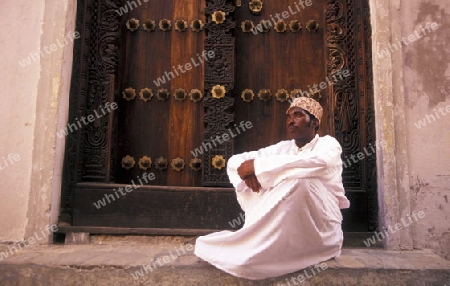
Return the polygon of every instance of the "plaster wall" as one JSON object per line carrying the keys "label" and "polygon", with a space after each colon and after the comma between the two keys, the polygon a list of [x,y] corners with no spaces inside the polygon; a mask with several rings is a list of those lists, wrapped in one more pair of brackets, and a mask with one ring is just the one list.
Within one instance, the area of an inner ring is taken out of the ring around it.
{"label": "plaster wall", "polygon": [[[48,0],[44,1],[14,0],[4,0],[0,12],[1,25],[0,34],[2,57],[0,64],[0,84],[3,102],[0,106],[0,122],[2,133],[0,137],[0,174],[1,187],[0,192],[0,241],[20,241],[28,238],[35,232],[45,229],[45,226],[56,222],[59,205],[59,193],[52,191],[58,188],[64,144],[64,138],[57,140],[56,131],[59,125],[65,125],[57,118],[67,118],[67,104],[72,58],[73,41],[68,40],[68,32],[73,31],[76,9],[73,1]],[[37,243],[48,243],[47,239],[43,238]]]}
{"label": "plaster wall", "polygon": [[[0,30],[0,39],[2,50],[2,61],[0,61],[0,84],[2,96],[0,119],[2,134],[0,138],[0,151],[1,163],[0,180],[1,184],[0,193],[2,200],[0,210],[0,240],[4,241],[19,240],[24,237],[27,221],[26,216],[28,208],[29,196],[31,185],[32,161],[34,136],[36,124],[37,89],[40,71],[40,60],[25,68],[21,67],[18,62],[27,56],[33,51],[38,51],[41,43],[42,25],[45,4],[40,1],[31,2],[22,0],[17,2],[12,0],[2,4],[3,8],[0,10],[2,26]],[[4,160],[10,154],[16,154],[21,157],[11,165],[11,161],[6,168]]]}
{"label": "plaster wall", "polygon": [[[406,104],[408,139],[411,204],[412,210],[423,211],[427,214],[424,219],[417,222],[413,229],[413,236],[414,246],[418,248],[433,248],[442,256],[450,258],[450,8],[446,0],[435,0],[433,1],[402,1],[403,35],[410,34],[416,30],[421,31],[421,26],[426,29],[427,35],[406,46],[403,56],[403,67],[405,92],[407,96]],[[427,23],[436,23],[438,28],[428,31]]]}
{"label": "plaster wall", "polygon": [[[377,155],[379,190],[380,224],[385,227],[393,227],[397,222],[407,226],[389,236],[385,241],[385,246],[390,249],[430,248],[440,255],[449,258],[450,254],[450,165],[448,161],[450,156],[450,72],[450,8],[446,0],[421,1],[417,0],[371,1],[373,37],[374,80],[377,136],[387,141],[389,146]],[[425,218],[412,219],[413,223],[409,223],[408,216],[420,211],[424,212]]]}

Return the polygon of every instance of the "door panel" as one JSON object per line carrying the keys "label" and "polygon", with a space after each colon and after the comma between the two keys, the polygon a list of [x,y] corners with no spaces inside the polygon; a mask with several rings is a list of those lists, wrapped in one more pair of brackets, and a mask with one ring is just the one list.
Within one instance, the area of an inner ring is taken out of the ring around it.
{"label": "door panel", "polygon": [[[326,76],[325,63],[324,28],[311,32],[306,31],[305,25],[307,21],[314,20],[319,23],[320,27],[324,27],[323,3],[316,1],[311,6],[297,9],[293,1],[282,0],[284,1],[264,1],[263,11],[258,15],[253,15],[248,7],[244,5],[236,10],[236,21],[238,27],[236,33],[236,55],[237,59],[235,96],[236,100],[236,121],[251,121],[255,127],[247,133],[236,138],[236,153],[261,148],[285,139],[285,112],[289,105],[288,101],[282,102],[277,100],[275,96],[278,90],[285,89],[290,93],[296,89],[307,91],[316,83],[320,83]],[[303,26],[299,32],[290,32],[289,27],[285,33],[276,32],[273,26],[277,14],[281,15],[285,11],[288,16],[284,21],[287,25],[292,21],[296,20]],[[249,19],[256,25],[262,20],[269,22],[272,27],[269,32],[264,33],[242,32],[241,23]],[[241,99],[241,92],[246,89],[254,90],[255,97],[253,101],[247,103]],[[259,99],[257,95],[260,89],[269,89],[271,93],[271,99],[265,102]],[[328,123],[325,119],[320,128],[322,134],[331,134]],[[325,111],[327,112],[326,97],[320,99]]]}
{"label": "door panel", "polygon": [[[205,22],[203,11],[205,1],[149,1],[134,9],[122,19],[122,30],[124,49],[121,81],[120,86],[123,93],[129,86],[135,90],[136,96],[130,100],[119,98],[118,165],[117,183],[127,183],[139,176],[145,171],[139,164],[139,159],[145,156],[151,158],[153,165],[148,169],[155,173],[156,178],[151,184],[158,185],[183,186],[197,186],[201,180],[201,172],[190,170],[188,161],[193,157],[190,151],[201,145],[203,128],[202,119],[203,108],[201,102],[192,102],[186,95],[193,89],[203,90],[204,65],[200,64],[198,57],[204,50],[204,33],[191,31],[189,27],[184,31],[175,31],[176,20],[185,20],[188,26],[195,19]],[[148,101],[141,100],[139,92],[146,87],[152,90],[154,96]],[[127,156],[133,157],[135,164],[133,168],[127,169],[122,166],[121,159]],[[161,156],[169,162],[167,168],[162,170],[154,168],[156,161]],[[178,171],[171,167],[172,159],[181,158],[185,165],[183,169]],[[146,19],[154,20],[157,27],[149,33],[143,29]],[[140,27],[135,31],[130,31],[126,26],[132,18],[140,21]],[[163,32],[158,26],[159,22],[165,19],[171,21],[171,29]],[[157,98],[157,91],[165,88],[170,94],[166,100],[162,101]],[[186,98],[182,100],[175,100],[174,93],[180,89],[184,90]],[[192,70],[186,71],[186,63]]]}

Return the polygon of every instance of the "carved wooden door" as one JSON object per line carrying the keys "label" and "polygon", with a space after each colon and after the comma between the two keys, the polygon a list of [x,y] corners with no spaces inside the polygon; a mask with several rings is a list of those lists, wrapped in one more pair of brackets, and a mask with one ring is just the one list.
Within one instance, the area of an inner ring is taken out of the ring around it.
{"label": "carved wooden door", "polygon": [[[284,139],[284,116],[289,96],[299,94],[318,98],[326,110],[319,133],[334,135],[342,144],[346,155],[355,153],[374,140],[370,61],[370,33],[368,4],[357,1],[291,1],[166,0],[162,1],[79,0],[78,5],[77,28],[82,37],[75,47],[69,122],[90,114],[109,101],[117,103],[118,109],[73,132],[68,135],[64,172],[61,222],[68,222],[71,229],[103,233],[137,233],[180,234],[205,233],[215,229],[231,228],[229,223],[241,213],[223,166],[232,154],[257,149]],[[372,173],[375,158],[368,158],[344,170],[345,184],[354,207],[344,215],[346,230],[367,230],[371,206],[368,194],[373,194]]]}

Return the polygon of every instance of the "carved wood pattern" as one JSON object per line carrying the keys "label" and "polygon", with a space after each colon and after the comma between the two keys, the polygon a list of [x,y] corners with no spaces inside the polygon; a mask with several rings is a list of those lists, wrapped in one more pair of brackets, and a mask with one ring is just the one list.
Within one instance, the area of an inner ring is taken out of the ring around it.
{"label": "carved wood pattern", "polygon": [[[119,56],[120,24],[120,18],[115,10],[122,4],[122,0],[79,0],[77,7],[78,12],[76,29],[81,35],[80,41],[75,42],[74,51],[74,60],[71,89],[70,93],[69,122],[73,122],[82,117],[91,114],[111,98],[117,98],[116,94],[110,95],[115,89]],[[108,136],[109,128],[116,129],[108,124],[109,113],[96,119],[92,124],[85,125],[67,136],[62,197],[62,208],[70,206],[74,187],[79,182],[109,182],[114,180],[114,176],[116,145],[108,141],[115,136]]]}
{"label": "carved wood pattern", "polygon": [[[234,115],[232,108],[234,102],[234,98],[230,97],[230,93],[234,87],[235,77],[235,70],[234,51],[235,39],[233,33],[235,26],[233,14],[235,8],[231,0],[207,0],[205,12],[207,20],[205,27],[206,32],[205,49],[214,51],[215,57],[205,64],[205,97],[203,102],[204,106],[204,142],[210,142],[212,136],[219,136],[227,132],[227,127],[229,127],[234,120]],[[211,149],[205,152],[203,159],[203,173],[202,180],[204,186],[230,186],[228,177],[226,173],[226,167],[220,170],[214,169],[211,165],[211,159],[216,155],[222,155],[228,160],[233,154],[233,139],[230,140]],[[225,88],[227,93],[226,97],[219,99],[211,98],[211,88],[218,84],[222,84]],[[226,19],[224,23],[218,24],[212,22],[211,15],[216,11],[221,11],[226,13]]]}
{"label": "carved wood pattern", "polygon": [[204,132],[204,136],[205,140],[211,139],[211,137],[222,134],[228,132],[227,127],[230,123],[234,121],[234,114],[228,110],[234,103],[234,98],[229,97],[225,97],[221,99],[217,99],[210,97],[204,99],[203,104],[205,112],[204,119],[205,128]]}
{"label": "carved wood pattern", "polygon": [[227,90],[233,89],[234,85],[234,45],[207,45],[206,49],[214,51],[214,58],[204,63],[206,64],[205,69],[205,88],[210,88],[216,84],[221,84],[225,86]]}
{"label": "carved wood pattern", "polygon": [[[326,21],[327,29],[327,75],[332,75],[339,70],[349,70],[350,76],[334,85],[331,92],[332,106],[334,110],[334,124],[335,136],[342,145],[344,159],[363,150],[363,148],[376,143],[375,132],[372,78],[370,11],[368,1],[336,0],[328,0],[327,5]],[[368,209],[368,230],[376,230],[377,222],[376,165],[376,155],[365,156],[365,160],[358,160],[355,164],[352,160],[350,165],[345,167],[343,173],[344,186],[348,189],[361,189],[367,191]],[[355,13],[364,15],[355,20]]]}
{"label": "carved wood pattern", "polygon": [[[90,49],[89,84],[86,111],[90,114],[102,104],[108,101],[111,82],[111,78],[114,78],[117,73],[119,56],[120,26],[120,19],[117,14],[116,9],[122,4],[120,0],[96,0],[93,5],[93,11],[91,11],[92,23],[90,30]],[[115,166],[115,162],[112,160],[115,156],[108,157],[109,151],[108,149],[115,145],[108,141],[108,128],[113,128],[113,126],[108,126],[108,120],[110,115],[106,114],[95,124],[87,126],[86,131],[86,135],[82,162],[84,171],[81,179],[84,181],[93,181],[106,182],[107,178],[114,175],[114,170],[106,168],[106,165]],[[117,98],[114,94],[112,98]]]}
{"label": "carved wood pattern", "polygon": [[[221,155],[226,159],[230,158],[233,154],[233,142],[229,141],[223,143],[212,149],[211,152],[205,152],[204,156],[203,175],[203,184],[206,186],[229,186],[229,181],[228,176],[226,172],[226,168],[219,170],[216,169],[211,165],[212,159],[215,155]],[[213,144],[212,140],[204,140],[205,143]]]}
{"label": "carved wood pattern", "polygon": [[[354,14],[352,1],[336,0],[329,0],[327,3],[326,22],[327,28],[327,73],[329,77],[341,70],[349,70],[350,76],[344,78],[333,85],[331,97],[332,105],[334,108],[334,122],[335,136],[342,146],[345,160],[345,155],[357,154],[362,148],[360,142],[361,138],[359,116],[360,112],[359,107],[359,92],[356,85],[357,77],[355,50],[355,26],[353,14]],[[343,180],[347,183],[345,187],[356,188],[362,188],[361,160],[344,168],[343,175]]]}

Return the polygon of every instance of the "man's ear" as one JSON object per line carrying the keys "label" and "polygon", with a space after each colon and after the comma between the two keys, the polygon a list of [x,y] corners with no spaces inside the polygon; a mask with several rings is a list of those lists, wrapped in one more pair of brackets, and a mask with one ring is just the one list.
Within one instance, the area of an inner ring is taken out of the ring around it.
{"label": "man's ear", "polygon": [[312,123],[312,127],[314,127],[315,128],[319,126],[319,120],[316,118],[315,118]]}

